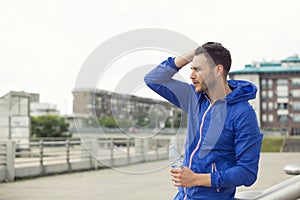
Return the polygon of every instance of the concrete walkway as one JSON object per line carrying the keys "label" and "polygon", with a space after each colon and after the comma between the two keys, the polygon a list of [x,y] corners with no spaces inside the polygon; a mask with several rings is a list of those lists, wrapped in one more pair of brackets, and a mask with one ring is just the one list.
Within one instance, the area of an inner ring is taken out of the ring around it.
{"label": "concrete walkway", "polygon": [[[137,199],[150,200],[172,199],[176,192],[176,188],[173,187],[169,173],[168,161],[160,161],[156,162],[146,163],[123,167],[116,169],[106,169],[95,171],[84,172],[61,175],[37,178],[7,183],[0,184],[0,200],[83,200],[87,199],[100,200],[114,199],[131,200]],[[240,187],[238,191],[258,189],[264,189],[292,177],[292,176],[284,174],[283,167],[288,164],[300,164],[300,153],[265,153],[261,155],[259,178],[255,185],[249,188]]]}
{"label": "concrete walkway", "polygon": [[[141,164],[118,168],[117,170],[113,169],[107,169],[77,173],[45,177],[37,178],[30,180],[23,180],[15,182],[0,184],[0,199],[3,200],[88,200],[108,200],[112,199],[116,200],[121,199],[125,200],[140,199],[146,200],[161,199],[169,199],[176,194],[176,188],[173,187],[169,174],[169,167],[163,167],[168,165],[168,161],[160,161]],[[136,174],[132,172],[140,172]]]}

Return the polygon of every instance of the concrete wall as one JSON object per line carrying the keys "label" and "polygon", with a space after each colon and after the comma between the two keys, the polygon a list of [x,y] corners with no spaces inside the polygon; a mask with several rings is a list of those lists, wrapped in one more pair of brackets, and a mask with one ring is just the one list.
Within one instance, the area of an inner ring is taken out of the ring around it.
{"label": "concrete wall", "polygon": [[14,163],[15,155],[16,143],[13,141],[9,141],[0,141],[0,181],[9,181],[14,180],[15,174],[14,167]]}

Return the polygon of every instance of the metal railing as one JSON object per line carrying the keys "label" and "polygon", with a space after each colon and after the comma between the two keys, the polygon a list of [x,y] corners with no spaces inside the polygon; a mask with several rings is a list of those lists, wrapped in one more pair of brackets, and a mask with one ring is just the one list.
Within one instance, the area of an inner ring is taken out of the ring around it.
{"label": "metal railing", "polygon": [[273,186],[265,190],[259,191],[250,191],[237,193],[235,200],[295,200],[300,199],[300,175],[296,176],[276,185]]}
{"label": "metal railing", "polygon": [[16,152],[15,166],[16,168],[33,166],[37,165],[44,166],[51,164],[64,163],[70,163],[74,161],[81,160],[85,158],[89,158],[92,156],[88,154],[88,151],[83,149],[81,145],[81,141],[74,139],[56,140],[42,139],[37,140],[31,140],[28,145],[30,147],[26,150]]}
{"label": "metal railing", "polygon": [[278,200],[282,199],[287,200],[296,200],[300,198],[300,175],[296,176],[283,182],[271,187],[263,191],[262,194],[254,198],[256,200]]}
{"label": "metal railing", "polygon": [[14,161],[15,177],[19,178],[37,176],[83,170],[96,169],[106,167],[113,167],[155,160],[166,159],[168,155],[168,145],[171,141],[171,137],[159,138],[114,137],[109,138],[57,138],[53,139],[49,138],[42,138],[31,140],[27,145],[28,149],[21,148],[18,152],[18,145],[17,147],[16,156]]}
{"label": "metal railing", "polygon": [[16,168],[24,166],[37,165],[43,166],[48,164],[59,163],[70,163],[74,161],[89,159],[96,159],[100,160],[109,159],[115,159],[121,157],[130,157],[140,153],[153,153],[158,154],[158,150],[170,142],[170,139],[159,139],[155,140],[143,139],[138,140],[128,137],[126,138],[112,138],[78,139],[55,139],[57,140],[46,138],[48,139],[31,140],[28,145],[29,149],[24,151],[16,152],[15,166]]}

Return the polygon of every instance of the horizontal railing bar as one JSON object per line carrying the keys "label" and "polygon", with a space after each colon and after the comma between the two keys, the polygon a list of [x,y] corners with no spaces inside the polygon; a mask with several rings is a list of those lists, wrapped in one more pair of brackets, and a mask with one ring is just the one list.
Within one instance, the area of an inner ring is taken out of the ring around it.
{"label": "horizontal railing bar", "polygon": [[[128,163],[131,163],[130,157],[136,156],[135,151],[131,148],[139,148],[137,155],[140,155],[141,151],[145,151],[147,157],[148,152],[155,153],[155,149],[159,148],[160,144],[164,144],[166,141],[170,141],[170,139],[148,139],[148,138],[136,140],[136,138],[130,137],[121,138],[115,137],[105,137],[101,138],[85,138],[81,139],[63,138],[39,138],[31,139],[28,143],[16,144],[17,147],[28,147],[25,149],[15,152],[15,167],[19,169],[32,166],[42,166],[40,174],[42,175],[47,172],[46,166],[53,164],[64,163],[72,164],[72,162],[88,162],[91,168],[98,168],[94,161],[97,161],[122,158],[129,158]],[[144,141],[149,142],[149,146],[144,147]],[[140,142],[141,145],[137,147],[136,142]],[[5,144],[3,148],[5,150]],[[72,170],[72,166],[71,168],[68,170]]]}
{"label": "horizontal railing bar", "polygon": [[255,198],[255,200],[266,200],[281,199],[292,200],[300,198],[300,175],[298,175],[283,182],[273,186],[263,191],[263,194]]}

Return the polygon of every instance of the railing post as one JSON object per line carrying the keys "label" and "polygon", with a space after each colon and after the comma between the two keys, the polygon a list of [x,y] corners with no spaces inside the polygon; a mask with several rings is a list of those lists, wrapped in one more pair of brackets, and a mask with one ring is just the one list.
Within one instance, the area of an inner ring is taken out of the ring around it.
{"label": "railing post", "polygon": [[15,165],[14,167],[15,160],[16,142],[10,140],[6,142],[6,180],[11,181],[13,181],[15,177]]}
{"label": "railing post", "polygon": [[130,137],[127,137],[126,145],[127,149],[127,164],[130,164]]}
{"label": "railing post", "polygon": [[66,162],[68,166],[68,170],[70,173],[71,169],[70,156],[70,141],[71,140],[67,139],[65,144],[66,146]]}
{"label": "railing post", "polygon": [[91,151],[93,158],[93,166],[96,171],[98,168],[98,148],[99,146],[98,139],[92,139],[91,142]]}
{"label": "railing post", "polygon": [[141,152],[144,163],[146,161],[145,156],[145,152],[144,143],[144,139],[141,139]]}
{"label": "railing post", "polygon": [[112,138],[111,137],[110,144],[110,167],[113,167],[114,165],[114,154],[113,156],[114,152],[114,141],[113,143],[114,139]]}
{"label": "railing post", "polygon": [[159,140],[157,139],[155,139],[155,150],[156,156],[156,160],[159,160],[158,148]]}
{"label": "railing post", "polygon": [[142,144],[142,153],[144,161],[145,162],[146,162],[150,159],[148,157],[149,143],[150,142],[148,138],[143,139],[141,140]]}
{"label": "railing post", "polygon": [[39,146],[40,150],[39,157],[40,157],[39,162],[40,160],[41,173],[43,176],[44,172],[44,165],[43,161],[44,153],[43,144],[43,140],[41,140],[43,139],[39,140]]}
{"label": "railing post", "polygon": [[[166,150],[166,155],[168,159],[169,151],[169,147],[167,145]],[[171,144],[172,140],[170,140],[169,139],[168,144]]]}

